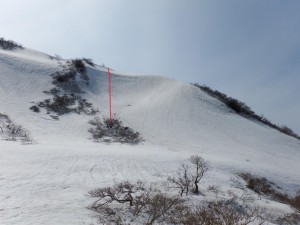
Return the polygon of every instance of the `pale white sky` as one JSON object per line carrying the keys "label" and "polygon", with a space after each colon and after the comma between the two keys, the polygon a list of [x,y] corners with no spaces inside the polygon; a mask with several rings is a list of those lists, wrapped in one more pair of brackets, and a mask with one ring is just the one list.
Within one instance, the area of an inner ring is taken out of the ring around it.
{"label": "pale white sky", "polygon": [[300,93],[300,1],[294,0],[143,0],[0,0],[0,36],[16,41],[27,47],[51,54],[58,54],[65,58],[83,57],[92,58],[97,65],[104,63],[114,69],[125,72],[136,72],[166,76],[187,82],[196,82],[207,85],[245,102],[258,114],[263,114],[273,122],[282,125],[287,125],[300,134],[300,103],[299,99]]}

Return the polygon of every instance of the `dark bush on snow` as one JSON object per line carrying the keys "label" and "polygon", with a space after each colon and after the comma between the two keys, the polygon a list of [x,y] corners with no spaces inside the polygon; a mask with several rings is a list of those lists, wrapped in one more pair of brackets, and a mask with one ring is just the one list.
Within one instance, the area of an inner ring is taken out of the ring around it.
{"label": "dark bush on snow", "polygon": [[70,112],[73,110],[69,107],[75,104],[75,99],[77,99],[73,96],[71,96],[65,95],[61,96],[58,95],[53,98],[53,101],[47,100],[44,102],[45,104],[44,106],[43,103],[39,104],[40,107],[44,107],[43,106],[49,110],[49,111],[57,113],[58,115],[62,115]]}
{"label": "dark bush on snow", "polygon": [[53,75],[53,80],[54,78],[53,84],[57,85],[58,84],[66,82],[70,82],[71,80],[75,80],[76,74],[77,73],[73,70],[68,71],[63,73],[62,72],[58,72]]}
{"label": "dark bush on snow", "polygon": [[48,114],[52,113],[56,113],[58,116],[66,114],[73,112],[73,113],[91,115],[95,115],[97,111],[93,108],[91,103],[79,96],[74,95],[72,94],[68,95],[64,94],[66,95],[56,95],[51,99],[47,99],[41,102],[39,102],[35,105],[29,108],[35,112],[37,112],[42,108],[46,109]]}
{"label": "dark bush on snow", "polygon": [[89,83],[88,84],[89,79],[86,71],[86,67],[84,61],[80,59],[73,59],[75,60],[68,61],[67,64],[63,70],[52,74],[53,80],[53,84],[57,87],[70,92],[81,92],[79,84],[79,81],[84,82],[87,86]]}
{"label": "dark bush on snow", "polygon": [[87,74],[86,67],[84,62],[86,62],[82,59],[73,59],[75,60],[70,60],[72,61],[67,63],[69,63],[69,68],[74,71],[74,70],[79,74],[81,79],[87,83],[85,84],[88,84],[89,78]]}
{"label": "dark bush on snow", "polygon": [[84,60],[79,59],[75,59],[71,61],[73,66],[74,66],[77,72],[84,74],[86,73],[86,67],[83,61]]}
{"label": "dark bush on snow", "polygon": [[225,104],[230,108],[236,112],[236,113],[245,117],[257,120],[283,133],[296,138],[300,140],[300,136],[297,134],[291,129],[286,126],[282,126],[282,127],[272,123],[267,119],[263,116],[258,116],[260,115],[255,114],[255,112],[251,110],[251,108],[245,104],[245,103],[233,98],[227,96],[227,95],[216,90],[211,89],[211,88],[204,85],[202,85],[195,83],[197,84],[192,84],[195,86],[201,89],[201,90],[218,99]]}
{"label": "dark bush on snow", "polygon": [[82,60],[91,66],[94,67],[95,65],[92,59],[88,58],[82,58]]}
{"label": "dark bush on snow", "polygon": [[226,103],[227,105],[228,106],[234,110],[235,112],[251,116],[255,115],[254,114],[251,110],[246,104],[235,99],[230,98]]}
{"label": "dark bush on snow", "polygon": [[4,38],[0,38],[0,47],[5,50],[23,49],[23,46],[19,44],[16,43],[16,42],[9,40],[5,40]]}
{"label": "dark bush on snow", "polygon": [[102,122],[99,117],[97,117],[92,120],[88,122],[95,127],[89,129],[89,131],[92,135],[92,138],[95,140],[111,142],[127,143],[132,144],[137,144],[143,140],[138,132],[134,132],[131,128],[125,126],[124,127],[120,119],[113,118],[111,121],[110,118],[104,118]]}
{"label": "dark bush on snow", "polygon": [[195,84],[194,85],[207,93],[212,96],[217,98],[224,103],[229,107],[239,114],[250,117],[254,117],[255,115],[256,114],[252,111],[250,107],[245,104],[245,103],[233,98],[227,96],[227,95],[216,90],[212,90],[212,89],[208,87],[203,85]]}
{"label": "dark bush on snow", "polygon": [[269,182],[265,177],[262,177],[254,176],[248,173],[242,173],[238,175],[243,178],[247,183],[247,187],[252,190],[259,194],[262,194],[269,195],[276,192],[276,191],[273,187],[273,183]]}
{"label": "dark bush on snow", "polygon": [[286,134],[290,136],[296,137],[296,138],[300,139],[300,137],[290,128],[286,126],[282,126],[281,128],[280,126],[280,130],[281,132]]}
{"label": "dark bush on snow", "polygon": [[34,105],[35,106],[31,106],[30,109],[31,110],[34,112],[39,113],[40,112],[40,108],[38,106]]}

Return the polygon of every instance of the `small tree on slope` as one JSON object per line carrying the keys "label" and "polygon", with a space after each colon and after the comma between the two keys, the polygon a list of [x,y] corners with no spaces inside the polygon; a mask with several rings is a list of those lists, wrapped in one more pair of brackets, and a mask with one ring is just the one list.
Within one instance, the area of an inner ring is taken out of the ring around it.
{"label": "small tree on slope", "polygon": [[208,171],[209,167],[208,163],[201,157],[197,155],[192,155],[189,160],[193,165],[195,170],[193,174],[192,175],[192,180],[195,186],[195,193],[198,194],[199,194],[199,188],[198,184],[203,177],[206,172]]}

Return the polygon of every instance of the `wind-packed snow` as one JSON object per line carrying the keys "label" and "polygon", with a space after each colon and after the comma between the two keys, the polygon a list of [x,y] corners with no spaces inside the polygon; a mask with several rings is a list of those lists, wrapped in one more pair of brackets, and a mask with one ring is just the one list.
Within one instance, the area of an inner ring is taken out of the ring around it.
{"label": "wind-packed snow", "polygon": [[[210,185],[219,185],[225,190],[231,189],[231,178],[238,172],[248,172],[265,177],[277,184],[287,193],[293,194],[300,189],[300,141],[285,135],[260,123],[246,119],[234,113],[220,101],[208,95],[192,85],[158,76],[128,75],[112,71],[113,111],[126,125],[141,133],[145,140],[142,144],[134,146],[129,145],[94,143],[90,138],[88,122],[93,116],[69,114],[61,116],[57,122],[43,111],[35,113],[28,109],[34,103],[50,97],[43,92],[52,88],[51,74],[61,69],[58,60],[30,49],[7,51],[0,49],[0,113],[6,113],[13,121],[29,130],[35,142],[32,146],[10,141],[0,140],[0,225],[27,225],[44,224],[85,225],[92,224],[94,213],[85,208],[94,201],[87,195],[90,189],[112,184],[126,179],[133,180],[141,179],[150,182],[164,181],[162,177],[175,173],[177,167],[192,155],[199,155],[209,162],[211,168],[200,189],[204,189]],[[108,82],[106,68],[98,66],[95,68],[87,65],[90,85],[84,88],[85,92],[82,96],[100,110],[99,116],[108,116]],[[274,207],[274,212],[291,212],[290,208],[282,204],[256,200],[265,207]]]}

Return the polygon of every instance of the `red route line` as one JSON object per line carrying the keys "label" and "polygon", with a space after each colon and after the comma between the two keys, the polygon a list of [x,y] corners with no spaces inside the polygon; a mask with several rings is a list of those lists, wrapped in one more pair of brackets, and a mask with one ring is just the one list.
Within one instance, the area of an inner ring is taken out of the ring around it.
{"label": "red route line", "polygon": [[106,68],[108,69],[108,84],[109,100],[110,116],[110,122],[112,122],[112,90],[111,79],[110,68]]}

